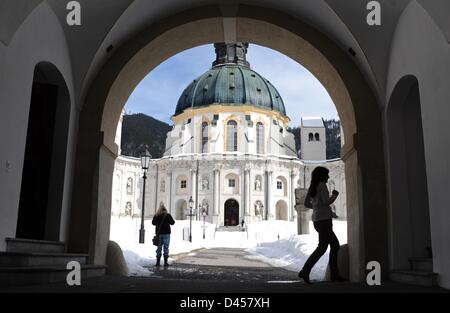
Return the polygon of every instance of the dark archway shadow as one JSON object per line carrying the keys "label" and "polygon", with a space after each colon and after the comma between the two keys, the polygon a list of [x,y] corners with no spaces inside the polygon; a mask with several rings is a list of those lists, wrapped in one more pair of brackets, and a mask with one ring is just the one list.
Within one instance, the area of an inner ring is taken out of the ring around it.
{"label": "dark archway shadow", "polygon": [[387,110],[387,127],[388,131],[387,138],[389,150],[389,189],[390,211],[391,249],[392,253],[391,258],[393,269],[409,269],[409,258],[431,258],[431,238],[428,194],[424,144],[421,109],[419,84],[415,76],[405,76],[397,84],[391,96]]}
{"label": "dark archway shadow", "polygon": [[42,62],[35,67],[30,105],[22,181],[16,234],[16,238],[59,241],[64,182],[66,167],[66,159],[70,112],[70,98],[67,86],[59,70],[52,63]]}

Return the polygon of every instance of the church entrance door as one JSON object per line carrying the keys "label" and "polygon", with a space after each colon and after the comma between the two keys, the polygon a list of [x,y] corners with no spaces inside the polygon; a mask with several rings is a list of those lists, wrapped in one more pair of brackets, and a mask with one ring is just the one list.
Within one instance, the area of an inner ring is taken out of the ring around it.
{"label": "church entrance door", "polygon": [[230,199],[225,202],[224,221],[224,225],[227,226],[235,226],[239,225],[239,205],[237,201],[233,199]]}

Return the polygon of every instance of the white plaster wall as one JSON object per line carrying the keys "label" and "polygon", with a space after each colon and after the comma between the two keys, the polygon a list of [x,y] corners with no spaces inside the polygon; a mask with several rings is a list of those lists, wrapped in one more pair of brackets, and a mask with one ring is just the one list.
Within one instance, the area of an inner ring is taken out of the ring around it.
{"label": "white plaster wall", "polygon": [[[321,161],[326,160],[326,145],[325,128],[321,127],[322,128],[304,127],[301,130],[301,159],[306,160],[317,161]],[[314,136],[314,141],[309,141],[309,133],[311,133],[315,136],[315,133],[319,133],[320,137],[320,141],[316,141]]]}
{"label": "white plaster wall", "polygon": [[443,287],[450,288],[450,214],[448,200],[448,192],[450,188],[450,162],[448,156],[450,152],[450,142],[448,138],[448,118],[450,114],[450,107],[448,101],[450,94],[449,82],[450,78],[450,47],[444,35],[429,15],[416,1],[412,1],[400,18],[392,44],[387,84],[386,104],[396,84],[404,75],[413,75],[417,77],[419,85],[427,176],[429,198],[434,272],[438,273],[438,284]]}
{"label": "white plaster wall", "polygon": [[71,105],[64,193],[61,223],[60,240],[65,241],[67,238],[73,162],[74,156],[76,129],[78,118],[78,112],[75,107],[71,64],[65,36],[57,18],[45,1],[35,9],[17,31],[7,47],[0,44],[0,101],[2,105],[0,119],[0,150],[0,216],[0,252],[6,249],[5,237],[15,237],[19,204],[23,163],[26,139],[31,92],[34,70],[37,63],[44,61],[54,64],[61,73],[65,80],[71,97]]}

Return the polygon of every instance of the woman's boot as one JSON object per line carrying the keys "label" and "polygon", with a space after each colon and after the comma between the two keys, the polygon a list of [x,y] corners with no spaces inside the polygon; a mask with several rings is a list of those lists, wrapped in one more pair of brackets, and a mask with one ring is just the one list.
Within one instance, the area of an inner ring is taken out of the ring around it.
{"label": "woman's boot", "polygon": [[159,267],[160,266],[160,262],[161,256],[157,256],[156,261],[156,262],[155,266]]}
{"label": "woman's boot", "polygon": [[168,261],[168,255],[164,255],[164,265],[165,267],[169,266]]}

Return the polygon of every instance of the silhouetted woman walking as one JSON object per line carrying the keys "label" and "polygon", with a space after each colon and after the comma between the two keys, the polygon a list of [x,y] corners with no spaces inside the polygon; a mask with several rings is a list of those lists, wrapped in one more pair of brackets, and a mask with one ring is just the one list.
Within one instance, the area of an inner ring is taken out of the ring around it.
{"label": "silhouetted woman walking", "polygon": [[309,277],[312,268],[326,251],[329,244],[330,246],[329,264],[330,270],[330,276],[332,281],[346,281],[339,274],[337,262],[338,256],[338,252],[340,245],[338,240],[332,229],[332,221],[333,213],[330,205],[335,201],[338,196],[338,191],[333,190],[331,198],[326,184],[329,178],[329,170],[323,167],[316,167],[312,173],[311,183],[305,201],[305,206],[313,208],[312,219],[314,226],[319,235],[319,242],[318,246],[305,263],[303,267],[298,274],[307,284],[311,284]]}
{"label": "silhouetted woman walking", "polygon": [[170,225],[174,225],[175,222],[171,215],[167,211],[164,205],[161,205],[154,216],[152,222],[152,224],[156,226],[155,228],[155,232],[160,238],[160,242],[157,248],[156,253],[156,266],[160,266],[161,253],[163,247],[164,257],[164,266],[168,266],[169,249],[170,239],[171,230]]}

